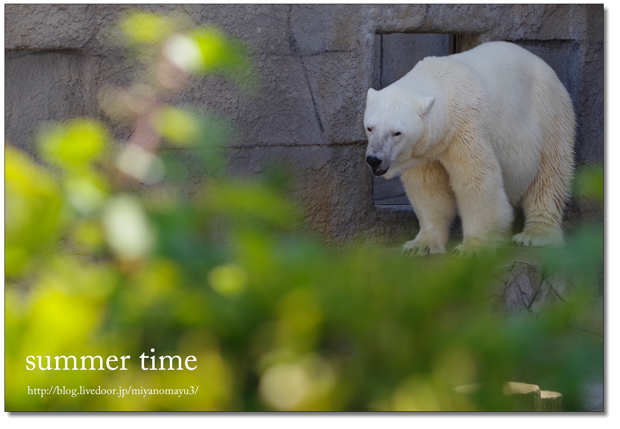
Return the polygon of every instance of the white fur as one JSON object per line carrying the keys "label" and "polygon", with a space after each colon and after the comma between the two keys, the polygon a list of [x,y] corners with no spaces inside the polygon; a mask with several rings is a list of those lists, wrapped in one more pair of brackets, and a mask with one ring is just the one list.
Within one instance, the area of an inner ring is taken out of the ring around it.
{"label": "white fur", "polygon": [[544,61],[522,48],[508,42],[490,42],[463,53],[445,57],[430,57],[421,61],[403,78],[380,91],[369,89],[364,122],[368,138],[367,155],[383,161],[375,171],[389,179],[399,174],[420,222],[420,231],[415,240],[407,242],[404,247],[407,252],[418,254],[444,253],[450,225],[458,210],[462,219],[464,240],[457,252],[474,253],[484,247],[494,247],[508,233],[513,217],[513,206],[523,205],[526,219],[524,231],[513,238],[516,244],[537,246],[561,244],[563,240],[561,228],[562,214],[572,177],[575,119],[569,95],[553,71]]}

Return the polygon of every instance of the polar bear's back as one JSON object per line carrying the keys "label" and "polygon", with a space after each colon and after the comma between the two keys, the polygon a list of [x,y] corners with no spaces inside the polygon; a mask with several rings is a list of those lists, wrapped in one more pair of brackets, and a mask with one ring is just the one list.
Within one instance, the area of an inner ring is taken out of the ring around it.
{"label": "polar bear's back", "polygon": [[[557,108],[566,108],[565,104],[570,105],[570,98],[566,90],[551,67],[540,58],[515,44],[504,42],[491,42],[479,46],[471,50],[447,57],[451,60],[464,64],[474,73],[478,85],[482,87],[488,105],[492,107],[490,114],[496,113],[504,118],[509,115],[511,122],[520,119],[528,124],[539,122],[547,122],[546,113],[541,111],[555,108],[545,104],[549,99],[553,100]],[[503,122],[500,117],[495,117],[491,123],[498,125]],[[556,105],[559,100],[561,105]]]}
{"label": "polar bear's back", "polygon": [[485,43],[467,51],[449,56],[452,59],[457,60],[468,65],[483,74],[494,76],[500,73],[510,72],[511,68],[517,67],[518,73],[523,73],[522,68],[534,72],[541,72],[540,68],[545,69],[552,70],[543,60],[521,47],[513,43],[499,41]]}
{"label": "polar bear's back", "polygon": [[[521,47],[512,43],[498,41],[486,43],[465,52],[444,57],[429,57],[419,62],[413,70],[395,85],[416,86],[415,90],[420,91],[429,81],[444,92],[459,91],[459,87],[463,89],[461,94],[452,94],[448,96],[463,97],[471,94],[474,87],[482,92],[486,104],[492,107],[490,113],[510,110],[512,114],[518,113],[532,117],[524,118],[531,124],[531,119],[539,117],[537,110],[548,107],[542,104],[550,96],[554,101],[561,100],[563,109],[570,105],[570,96],[551,67],[540,58]],[[491,121],[497,125],[497,120]],[[516,120],[512,116],[511,121]]]}

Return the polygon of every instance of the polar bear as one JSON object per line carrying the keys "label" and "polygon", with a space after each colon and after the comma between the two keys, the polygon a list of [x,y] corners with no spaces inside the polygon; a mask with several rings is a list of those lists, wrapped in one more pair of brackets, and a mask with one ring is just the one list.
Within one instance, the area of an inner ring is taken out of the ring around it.
{"label": "polar bear", "polygon": [[522,205],[525,216],[524,231],[512,237],[515,244],[526,246],[560,245],[563,241],[561,222],[573,174],[575,119],[570,96],[554,72],[543,60],[514,44],[506,42],[489,42],[465,52],[445,57],[429,57],[422,60],[404,77],[380,91],[368,89],[364,123],[368,140],[366,160],[375,175],[390,178],[400,175],[408,197],[418,217],[420,228],[417,238],[404,244],[403,249],[406,254],[422,255],[445,252],[450,226],[458,211],[463,225],[463,242],[453,252],[457,254],[474,254],[497,247],[508,235],[513,219],[513,206]]}

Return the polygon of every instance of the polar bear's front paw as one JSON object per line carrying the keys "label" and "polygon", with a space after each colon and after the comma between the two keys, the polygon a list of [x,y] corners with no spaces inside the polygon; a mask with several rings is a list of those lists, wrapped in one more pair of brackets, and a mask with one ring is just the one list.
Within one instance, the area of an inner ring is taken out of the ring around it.
{"label": "polar bear's front paw", "polygon": [[482,239],[469,237],[464,239],[464,242],[453,249],[452,255],[457,257],[472,258],[484,255],[488,256],[493,255],[500,242],[498,239]]}
{"label": "polar bear's front paw", "polygon": [[452,252],[452,256],[467,258],[474,258],[478,256],[482,253],[482,249],[477,247],[467,246],[462,244],[454,248]]}
{"label": "polar bear's front paw", "polygon": [[405,256],[423,256],[431,254],[438,254],[445,253],[445,246],[435,241],[417,238],[414,240],[408,241],[404,244],[402,249]]}
{"label": "polar bear's front paw", "polygon": [[517,234],[513,237],[513,243],[520,246],[543,247],[555,247],[563,245],[564,243],[563,237],[561,232],[539,233],[524,231],[524,232]]}

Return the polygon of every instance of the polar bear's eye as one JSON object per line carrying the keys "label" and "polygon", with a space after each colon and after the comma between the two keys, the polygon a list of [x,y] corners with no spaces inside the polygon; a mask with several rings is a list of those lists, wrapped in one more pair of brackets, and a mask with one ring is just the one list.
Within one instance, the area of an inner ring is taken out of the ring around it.
{"label": "polar bear's eye", "polygon": [[370,132],[372,132],[372,127],[367,127],[367,130]]}
{"label": "polar bear's eye", "polygon": [[397,132],[393,133],[393,136],[400,136],[401,134],[401,132]]}

